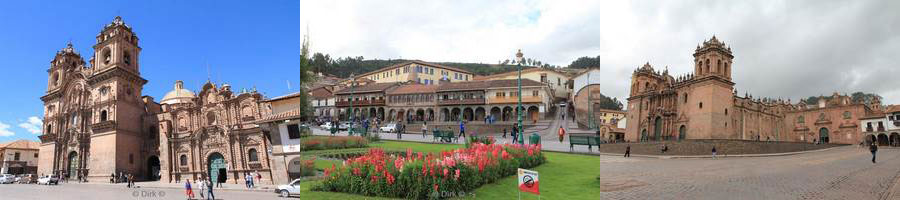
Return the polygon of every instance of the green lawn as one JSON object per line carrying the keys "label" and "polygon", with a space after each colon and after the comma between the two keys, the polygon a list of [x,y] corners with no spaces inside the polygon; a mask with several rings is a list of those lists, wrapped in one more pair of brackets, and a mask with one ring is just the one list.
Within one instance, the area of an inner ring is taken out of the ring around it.
{"label": "green lawn", "polygon": [[[583,155],[551,152],[545,152],[547,162],[534,169],[540,173],[540,187],[542,199],[599,199],[600,193],[597,178],[600,172],[600,157]],[[474,195],[470,194],[465,199],[515,199],[517,195],[517,177],[511,176],[494,183],[485,185],[475,190]],[[410,148],[417,152],[436,152],[464,147],[464,145],[454,144],[432,144],[411,142],[381,141],[370,144],[370,147],[377,147],[387,149],[403,150]],[[309,181],[301,184],[302,191],[301,198],[318,199],[389,199],[341,193],[309,191],[309,188],[317,181]],[[332,162],[339,166],[339,161],[316,160],[316,168],[331,167]],[[538,199],[536,194],[522,193],[522,199]]]}

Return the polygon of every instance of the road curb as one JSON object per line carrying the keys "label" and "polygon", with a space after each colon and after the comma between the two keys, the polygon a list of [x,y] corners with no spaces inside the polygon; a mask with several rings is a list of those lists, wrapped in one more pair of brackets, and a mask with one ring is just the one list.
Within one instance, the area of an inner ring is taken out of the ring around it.
{"label": "road curb", "polygon": [[[827,148],[813,150],[792,152],[779,153],[767,154],[743,154],[721,155],[717,155],[717,158],[738,157],[767,157],[784,156],[802,154],[808,153],[819,152],[841,147],[845,146],[836,146]],[[682,155],[664,156],[654,155],[634,154],[629,155],[632,157],[654,158],[659,159],[681,159],[704,158],[711,158],[711,155]],[[623,156],[623,154],[607,153],[595,153],[600,155],[615,156]]]}

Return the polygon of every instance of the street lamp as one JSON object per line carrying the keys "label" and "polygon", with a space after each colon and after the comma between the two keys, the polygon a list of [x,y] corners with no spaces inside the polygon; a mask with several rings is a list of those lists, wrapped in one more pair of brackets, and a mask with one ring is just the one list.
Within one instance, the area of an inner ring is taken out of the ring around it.
{"label": "street lamp", "polygon": [[[516,54],[517,72],[518,70],[517,86],[518,94],[517,92],[518,100],[516,110],[517,113],[518,129],[520,133],[520,136],[524,136],[523,122],[522,113],[522,90],[521,79],[522,68],[523,54],[520,48]],[[519,140],[522,141],[524,140]]]}
{"label": "street lamp", "polygon": [[349,107],[349,111],[350,115],[349,118],[350,122],[350,126],[348,129],[348,135],[352,135],[354,132],[354,126],[355,122],[354,121],[355,113],[353,109],[353,101],[355,97],[354,91],[355,89],[355,81],[354,74],[350,74],[350,92],[351,94],[349,102],[350,106]]}

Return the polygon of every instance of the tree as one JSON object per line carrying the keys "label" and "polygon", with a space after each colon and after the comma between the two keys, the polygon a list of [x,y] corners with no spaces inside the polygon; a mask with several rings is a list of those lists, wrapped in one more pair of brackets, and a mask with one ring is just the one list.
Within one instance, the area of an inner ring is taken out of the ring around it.
{"label": "tree", "polygon": [[321,72],[332,63],[332,61],[329,55],[320,53],[315,53],[312,57],[310,63],[313,70],[316,74],[320,72]]}
{"label": "tree", "polygon": [[312,110],[308,100],[308,86],[314,81],[315,77],[310,71],[311,66],[309,56],[309,45],[308,36],[304,36],[304,40],[302,44],[300,59],[299,73],[300,75],[300,94],[299,92],[300,103],[299,108],[301,112],[301,118],[305,118],[311,115]]}
{"label": "tree", "polygon": [[604,109],[621,111],[623,108],[623,104],[616,98],[610,98],[606,96],[601,93],[602,94],[594,94],[599,96],[599,98],[595,98],[591,99],[592,103],[598,103],[600,107],[600,108]]}
{"label": "tree", "polygon": [[599,55],[595,57],[581,57],[572,62],[568,67],[571,68],[583,69],[595,67],[599,67],[600,65],[600,57]]}
{"label": "tree", "polygon": [[[850,97],[852,102],[858,103],[871,104],[877,100],[879,103],[883,99],[880,95],[873,93],[867,93],[858,91],[858,92],[851,93]],[[818,104],[820,97],[818,96],[810,96],[803,101],[809,105],[814,105]],[[827,101],[832,100],[832,96],[821,96]]]}

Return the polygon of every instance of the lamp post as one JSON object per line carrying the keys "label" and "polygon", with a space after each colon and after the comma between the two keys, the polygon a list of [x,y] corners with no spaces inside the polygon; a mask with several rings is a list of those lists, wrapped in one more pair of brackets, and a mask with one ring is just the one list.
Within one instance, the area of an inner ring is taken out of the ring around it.
{"label": "lamp post", "polygon": [[350,127],[348,127],[348,135],[352,135],[354,132],[354,128],[355,120],[354,122],[355,114],[353,107],[353,103],[355,96],[354,92],[355,88],[355,81],[354,74],[350,74],[350,92],[351,94],[349,102],[350,106],[349,107],[349,113],[350,113],[349,117],[350,123]]}
{"label": "lamp post", "polygon": [[521,79],[522,66],[523,54],[520,48],[516,54],[517,68],[518,73],[517,84],[517,88],[518,92],[517,94],[518,98],[516,110],[517,114],[518,128],[519,131],[521,136],[524,136],[524,134],[522,112],[522,92]]}

